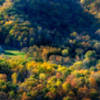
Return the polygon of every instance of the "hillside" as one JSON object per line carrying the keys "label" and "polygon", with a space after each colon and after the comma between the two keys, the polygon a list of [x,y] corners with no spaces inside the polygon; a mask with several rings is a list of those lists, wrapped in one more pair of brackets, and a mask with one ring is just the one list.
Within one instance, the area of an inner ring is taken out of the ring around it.
{"label": "hillside", "polygon": [[100,100],[100,0],[0,0],[0,100]]}
{"label": "hillside", "polygon": [[[42,0],[30,0],[32,1],[26,0],[4,0],[6,1],[2,0],[1,3],[0,12],[0,38],[0,43],[1,43],[16,47],[25,47],[34,45],[46,45],[57,46],[61,46],[66,44],[66,41],[69,37],[70,33],[75,32],[76,32],[79,34],[89,34],[89,35],[94,37],[96,35],[94,34],[98,29],[99,27],[96,26],[99,25],[99,19],[96,18],[95,15],[94,15],[88,11],[85,6],[88,6],[87,2],[86,5],[80,3],[79,0],[62,0],[64,1],[58,0],[50,1],[46,0],[40,1]],[[90,9],[92,4],[90,2]]]}

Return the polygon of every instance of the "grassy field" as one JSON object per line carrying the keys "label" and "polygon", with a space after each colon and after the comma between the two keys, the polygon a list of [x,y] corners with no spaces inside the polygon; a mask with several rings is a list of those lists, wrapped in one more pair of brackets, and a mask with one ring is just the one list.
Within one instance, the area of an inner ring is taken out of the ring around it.
{"label": "grassy field", "polygon": [[5,52],[3,54],[6,56],[11,57],[15,56],[19,56],[23,58],[25,57],[25,53],[18,50],[5,50]]}
{"label": "grassy field", "polygon": [[32,57],[27,57],[26,59],[26,54],[25,53],[18,50],[14,50],[10,49],[12,50],[4,50],[4,53],[0,54],[0,55],[4,54],[2,55],[9,57],[13,57],[17,56],[27,60],[28,61],[32,60]]}

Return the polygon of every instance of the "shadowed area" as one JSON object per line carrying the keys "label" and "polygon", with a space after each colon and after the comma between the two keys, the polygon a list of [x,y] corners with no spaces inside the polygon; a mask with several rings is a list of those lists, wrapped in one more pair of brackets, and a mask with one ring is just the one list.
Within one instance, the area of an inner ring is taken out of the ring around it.
{"label": "shadowed area", "polygon": [[[55,0],[51,1],[47,0],[23,0],[14,0],[10,1],[11,6],[7,9],[3,11],[0,15],[1,17],[1,21],[3,21],[7,24],[2,23],[3,27],[1,27],[1,32],[0,37],[2,36],[4,38],[0,38],[0,39],[0,43],[5,43],[8,45],[10,45],[16,47],[20,47],[20,48],[28,46],[37,45],[43,45],[60,46],[64,45],[66,40],[72,32],[76,32],[79,34],[90,34],[90,36],[95,37],[97,36],[94,33],[98,30],[100,26],[99,19],[95,18],[95,16],[89,13],[78,0],[62,0],[64,1],[59,0]],[[9,16],[9,18],[6,17]]]}

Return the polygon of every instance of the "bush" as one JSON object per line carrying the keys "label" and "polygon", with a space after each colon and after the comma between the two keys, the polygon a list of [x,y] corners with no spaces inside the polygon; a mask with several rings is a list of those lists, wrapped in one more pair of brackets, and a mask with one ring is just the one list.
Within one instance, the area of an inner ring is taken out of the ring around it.
{"label": "bush", "polygon": [[86,52],[85,57],[85,58],[89,58],[96,57],[96,52],[91,50],[90,50]]}
{"label": "bush", "polygon": [[62,49],[62,55],[64,56],[68,56],[69,54],[69,50],[68,49],[64,49],[63,51]]}

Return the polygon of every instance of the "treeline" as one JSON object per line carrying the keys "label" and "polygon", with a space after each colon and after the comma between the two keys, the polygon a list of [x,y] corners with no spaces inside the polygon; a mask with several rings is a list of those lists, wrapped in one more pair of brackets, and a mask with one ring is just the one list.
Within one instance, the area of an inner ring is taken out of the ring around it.
{"label": "treeline", "polygon": [[[34,61],[39,62],[46,62],[44,61],[56,64],[66,65],[67,66],[71,65],[75,62],[77,61],[84,60],[85,56],[85,55],[88,51],[92,52],[91,51],[95,52],[95,61],[99,59],[100,59],[100,42],[92,39],[89,35],[85,34],[83,35],[82,33],[82,35],[75,32],[74,31],[71,35],[70,33],[69,40],[68,38],[66,46],[60,47],[44,46],[36,46],[36,45],[34,46],[26,47],[21,50],[23,53],[24,51],[27,57],[31,57]],[[90,64],[88,67],[90,66],[91,68]]]}
{"label": "treeline", "polygon": [[94,16],[87,11],[85,9],[79,1],[80,0],[62,0],[64,1],[59,0],[55,0],[51,1],[47,0],[30,0],[32,1],[26,0],[4,0],[0,2],[1,6],[0,7],[0,42],[1,44],[5,44],[16,47],[26,47],[34,45],[46,45],[57,46],[64,45],[68,42],[65,41],[69,38],[69,34],[73,32],[77,32],[79,34],[84,34],[82,33],[90,34],[90,36],[95,36],[94,32],[99,28],[96,26],[98,21]]}

